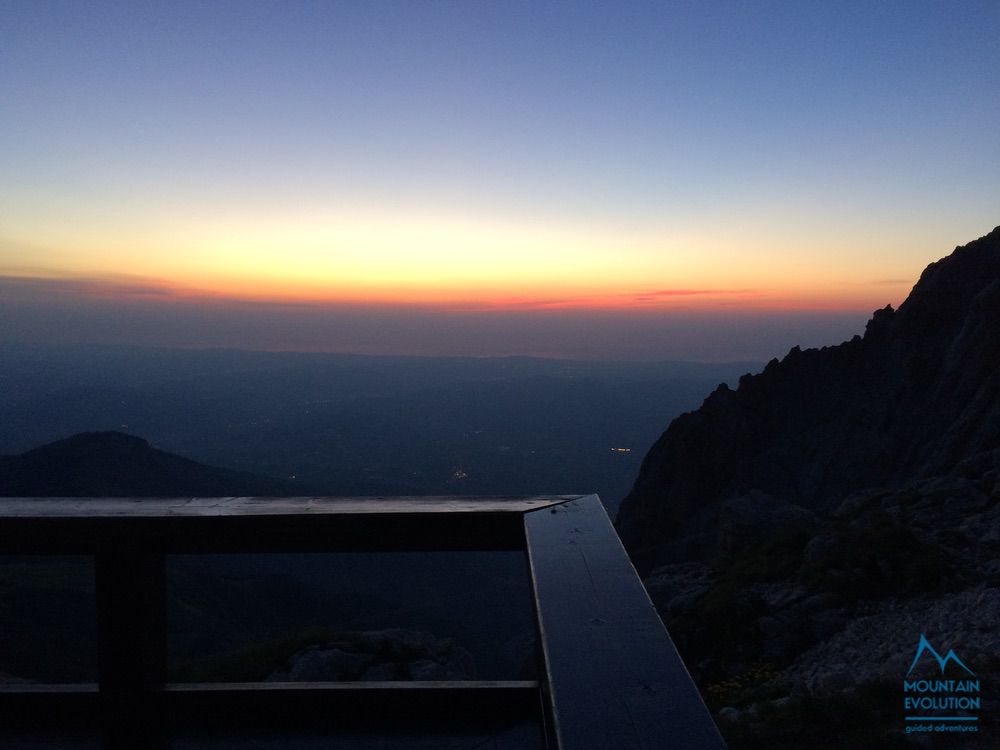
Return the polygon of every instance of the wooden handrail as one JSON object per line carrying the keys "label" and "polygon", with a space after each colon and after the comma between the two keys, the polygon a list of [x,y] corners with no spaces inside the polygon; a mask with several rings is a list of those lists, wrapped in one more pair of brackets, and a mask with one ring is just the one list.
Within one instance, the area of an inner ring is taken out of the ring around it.
{"label": "wooden handrail", "polygon": [[[725,748],[719,733],[631,565],[597,496],[557,496],[522,498],[192,498],[160,499],[0,498],[0,554],[92,554],[95,564],[99,684],[94,686],[0,686],[0,717],[16,717],[0,729],[64,728],[98,733],[105,748],[164,748],[178,731],[256,727],[285,732],[308,726],[324,731],[342,731],[346,725],[378,729],[412,722],[444,729],[468,725],[487,727],[527,722],[538,726],[538,746],[558,750],[613,750],[617,748]],[[166,681],[165,557],[173,553],[453,550],[523,549],[529,560],[543,673],[541,681],[397,683],[225,683],[174,685]]]}

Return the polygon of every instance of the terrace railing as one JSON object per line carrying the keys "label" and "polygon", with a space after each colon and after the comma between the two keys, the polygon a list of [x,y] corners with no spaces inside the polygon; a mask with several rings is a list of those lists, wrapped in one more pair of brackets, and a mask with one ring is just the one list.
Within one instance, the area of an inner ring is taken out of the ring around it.
{"label": "terrace railing", "polygon": [[[94,562],[97,627],[98,683],[89,685],[0,684],[0,745],[42,733],[90,736],[101,748],[171,748],[182,735],[224,737],[256,730],[271,736],[307,731],[334,737],[341,733],[464,729],[494,731],[492,747],[524,747],[524,734],[504,734],[503,727],[528,725],[540,746],[551,750],[712,749],[725,747],[709,713],[634,570],[597,495],[532,497],[256,498],[0,498],[0,555],[90,555]],[[166,556],[170,554],[435,550],[521,550],[527,555],[537,626],[540,680],[425,682],[222,683],[177,684],[167,681]]]}

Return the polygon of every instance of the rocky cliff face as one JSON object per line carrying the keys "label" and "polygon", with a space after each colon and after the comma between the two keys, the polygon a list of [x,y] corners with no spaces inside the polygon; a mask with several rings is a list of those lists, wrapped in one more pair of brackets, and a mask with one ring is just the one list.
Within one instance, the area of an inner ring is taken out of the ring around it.
{"label": "rocky cliff face", "polygon": [[[619,511],[618,527],[653,600],[732,748],[778,749],[865,747],[975,748],[996,746],[1000,731],[1000,361],[1000,228],[928,267],[901,308],[876,311],[863,337],[820,350],[794,350],[758,375],[743,377],[736,392],[721,385],[698,410],[677,418],[646,456],[639,479]],[[906,734],[901,683],[922,636],[957,649],[983,683],[979,732],[963,737]]]}
{"label": "rocky cliff face", "polygon": [[726,550],[729,518],[734,515],[768,519],[767,525],[796,522],[809,513],[825,515],[851,493],[869,487],[897,487],[914,479],[962,473],[970,466],[995,480],[1000,444],[1000,234],[1000,227],[928,267],[900,309],[887,308],[875,312],[864,334],[838,346],[802,351],[794,347],[782,361],[772,360],[761,374],[743,376],[736,391],[721,385],[697,411],[678,417],[650,450],[634,488],[621,505],[617,521],[619,532],[642,573],[656,565],[693,559],[708,560]]}

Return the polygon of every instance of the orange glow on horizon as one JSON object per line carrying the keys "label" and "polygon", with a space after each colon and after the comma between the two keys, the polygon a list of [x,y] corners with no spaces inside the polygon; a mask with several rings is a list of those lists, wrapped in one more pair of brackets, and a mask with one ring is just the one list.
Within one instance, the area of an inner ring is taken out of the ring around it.
{"label": "orange glow on horizon", "polygon": [[[697,233],[659,229],[634,230],[457,216],[369,213],[315,216],[300,214],[190,218],[185,222],[119,227],[115,230],[53,227],[23,257],[33,257],[37,266],[29,269],[0,262],[0,276],[45,279],[62,284],[61,291],[91,298],[200,304],[253,303],[317,306],[414,307],[462,313],[517,311],[700,312],[726,315],[752,311],[870,312],[889,303],[898,304],[910,289],[899,268],[884,267],[873,253],[849,258],[838,248],[814,245],[809,260],[800,253],[805,240],[798,236],[751,240],[732,227]],[[108,272],[127,267],[129,274]],[[864,281],[895,276],[887,281]]]}
{"label": "orange glow on horizon", "polygon": [[695,285],[664,288],[599,285],[491,284],[438,285],[416,284],[339,284],[263,278],[208,278],[186,281],[115,274],[99,276],[36,273],[6,275],[8,279],[36,285],[50,283],[61,293],[91,299],[199,304],[245,303],[324,307],[411,307],[459,313],[535,311],[564,312],[584,311],[629,312],[685,311],[721,313],[814,311],[819,312],[873,311],[888,304],[898,305],[909,290],[908,282],[889,281],[878,284],[841,285],[838,289],[808,285],[796,287],[726,288],[721,285]]}
{"label": "orange glow on horizon", "polygon": [[[463,313],[515,311],[703,312],[726,315],[749,311],[871,311],[903,300],[912,283],[899,280],[912,270],[887,263],[876,253],[854,249],[842,239],[823,242],[808,232],[752,233],[741,223],[702,229],[649,225],[637,228],[586,222],[564,223],[525,218],[396,211],[357,208],[317,211],[309,209],[205,215],[132,217],[113,226],[50,223],[41,231],[27,226],[11,237],[0,243],[0,277],[50,279],[61,285],[58,292],[93,298],[200,304],[257,303],[316,306],[415,307]],[[13,263],[28,256],[35,265],[29,269]],[[128,269],[128,274],[113,273],[110,269]]]}

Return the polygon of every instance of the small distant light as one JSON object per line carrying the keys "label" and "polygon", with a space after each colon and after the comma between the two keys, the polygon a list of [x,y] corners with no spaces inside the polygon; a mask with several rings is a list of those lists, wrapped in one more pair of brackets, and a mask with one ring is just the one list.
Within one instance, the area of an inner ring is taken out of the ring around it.
{"label": "small distant light", "polygon": [[612,452],[625,453],[630,453],[632,449],[627,447],[612,447],[611,450]]}

